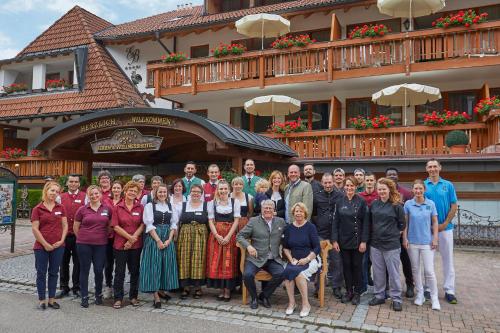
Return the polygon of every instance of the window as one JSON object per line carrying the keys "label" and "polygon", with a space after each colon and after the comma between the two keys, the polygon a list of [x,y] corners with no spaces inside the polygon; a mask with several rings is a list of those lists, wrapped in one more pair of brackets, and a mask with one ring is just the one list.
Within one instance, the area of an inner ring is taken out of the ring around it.
{"label": "window", "polygon": [[202,109],[198,110],[189,110],[189,112],[197,115],[204,118],[208,118],[208,110],[206,109]]}
{"label": "window", "polygon": [[383,115],[391,118],[395,122],[394,126],[400,126],[403,122],[403,107],[393,106],[394,107],[387,106],[377,105],[371,102],[371,98],[361,98],[359,99],[347,99],[346,103],[346,107],[347,113],[346,112],[347,119],[359,117],[374,117],[378,115]]}
{"label": "window", "polygon": [[[429,29],[433,28],[431,23],[439,18],[440,18],[449,14],[456,13],[460,10],[458,8],[457,10],[442,12],[429,15],[421,17],[414,18],[414,30],[423,29]],[[476,10],[476,13],[480,13],[484,12],[488,13],[488,21],[491,21],[500,19],[500,5],[490,5],[492,6],[478,7],[471,7]],[[463,8],[464,10],[468,8]]]}
{"label": "window", "polygon": [[493,5],[491,6],[483,7],[478,11],[488,13],[488,21],[499,20],[500,18],[500,5]]}
{"label": "window", "polygon": [[305,33],[309,34],[310,37],[318,42],[321,42],[330,41],[330,29],[319,29],[321,30],[316,30],[308,32],[306,31]]}
{"label": "window", "polygon": [[477,116],[474,114],[473,109],[478,101],[478,95],[476,91],[463,91],[459,92],[448,92],[448,109],[451,111],[467,112],[470,117],[474,120],[477,120]]}
{"label": "window", "polygon": [[249,8],[250,6],[250,0],[225,0],[227,1],[222,1],[221,7],[221,11],[224,12],[228,12],[243,9]]}
{"label": "window", "polygon": [[383,24],[387,26],[390,30],[390,32],[394,33],[398,33],[401,32],[401,19],[397,18],[399,19],[393,19],[377,21],[365,22],[349,25],[346,28],[346,32],[347,34],[357,26],[361,26],[365,24],[369,25],[376,24]]}
{"label": "window", "polygon": [[414,30],[428,29],[432,28],[432,22],[445,15],[447,15],[443,13],[435,13],[435,14],[419,17],[414,18],[413,24],[414,28]]}
{"label": "window", "polygon": [[500,96],[500,87],[496,88],[491,88],[490,91],[490,97],[496,96]]}
{"label": "window", "polygon": [[230,107],[230,124],[235,127],[247,130],[254,132],[266,132],[273,121],[271,116],[257,116],[251,115],[246,112],[243,107]]}
{"label": "window", "polygon": [[[230,43],[239,43],[245,46],[247,50],[248,51],[252,51],[261,50],[262,48],[262,39],[260,38],[251,38],[247,39],[234,40]],[[269,49],[271,48],[271,44],[277,39],[273,37],[271,38],[264,38],[264,49]]]}
{"label": "window", "polygon": [[296,120],[300,117],[310,130],[318,130],[329,129],[330,111],[330,101],[314,101],[312,102],[308,102],[302,103],[301,109],[299,112],[289,115],[284,118],[287,120]]}
{"label": "window", "polygon": [[59,80],[60,78],[60,73],[48,73],[50,74],[46,74],[46,81],[49,80]]}
{"label": "window", "polygon": [[377,105],[376,108],[376,112],[375,117],[378,113],[378,115],[383,115],[390,118],[394,121],[394,125],[397,126],[401,126],[403,123],[403,108],[399,106],[387,106]]}
{"label": "window", "polygon": [[423,115],[426,113],[432,113],[433,111],[440,112],[444,109],[444,104],[443,99],[440,99],[440,100],[422,105],[415,106],[415,124],[418,125],[423,124]]}
{"label": "window", "polygon": [[192,46],[190,51],[191,55],[190,57],[193,59],[195,58],[208,57],[209,55],[209,46],[207,43],[206,45],[194,46]]}
{"label": "window", "polygon": [[74,84],[73,79],[74,75],[74,71],[69,71],[68,74],[68,82],[71,86],[72,85]]}

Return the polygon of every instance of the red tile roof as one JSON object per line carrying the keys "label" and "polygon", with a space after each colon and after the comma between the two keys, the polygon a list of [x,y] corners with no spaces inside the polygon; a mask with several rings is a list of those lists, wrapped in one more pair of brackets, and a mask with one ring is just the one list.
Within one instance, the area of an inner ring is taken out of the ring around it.
{"label": "red tile roof", "polygon": [[72,91],[57,93],[45,93],[15,97],[8,97],[0,98],[0,119],[5,118],[54,114],[80,112],[129,106],[142,107],[147,106],[133,85],[120,70],[106,50],[93,39],[92,34],[110,24],[81,8],[76,6],[27,46],[17,57],[21,57],[34,52],[40,52],[82,45],[88,45],[88,58],[85,87],[82,92]]}
{"label": "red tile roof", "polygon": [[196,26],[210,25],[220,23],[236,21],[240,18],[250,14],[265,13],[278,13],[291,12],[311,8],[311,9],[328,6],[357,2],[361,0],[297,0],[275,4],[228,12],[209,15],[203,15],[203,6],[195,6],[168,12],[145,18],[125,23],[108,28],[96,34],[95,38],[104,40],[125,38],[130,36],[148,34],[157,31],[165,32],[179,30]]}

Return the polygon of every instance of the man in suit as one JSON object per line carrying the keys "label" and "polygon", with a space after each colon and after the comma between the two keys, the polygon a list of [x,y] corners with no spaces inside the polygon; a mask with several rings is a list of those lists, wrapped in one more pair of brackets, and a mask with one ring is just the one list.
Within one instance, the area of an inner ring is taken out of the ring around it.
{"label": "man in suit", "polygon": [[[251,218],[248,223],[237,235],[237,242],[249,253],[246,257],[245,267],[243,275],[243,280],[248,291],[251,297],[250,308],[257,309],[259,303],[267,308],[271,307],[269,298],[277,287],[282,283],[283,279],[282,274],[284,270],[284,264],[281,258],[280,249],[281,239],[286,225],[284,219],[274,216],[274,202],[271,200],[264,200],[261,204],[262,215]],[[266,271],[272,275],[272,280],[266,284],[259,296],[257,294],[255,279],[256,273],[261,269]]]}
{"label": "man in suit", "polygon": [[300,202],[304,203],[310,213],[313,211],[313,191],[311,186],[308,182],[300,180],[300,168],[296,165],[290,165],[288,169],[288,176],[289,184],[286,185],[284,194],[285,196],[285,207],[286,205],[285,218],[286,222],[289,224],[293,223],[293,214],[291,213],[291,209],[295,203]]}

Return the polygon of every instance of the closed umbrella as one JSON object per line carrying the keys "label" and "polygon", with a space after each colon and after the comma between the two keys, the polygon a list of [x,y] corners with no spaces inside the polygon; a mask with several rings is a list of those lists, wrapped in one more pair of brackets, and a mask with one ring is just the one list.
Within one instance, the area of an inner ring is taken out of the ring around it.
{"label": "closed umbrella", "polygon": [[298,100],[287,96],[279,95],[269,95],[267,96],[263,96],[257,97],[244,103],[244,108],[247,113],[260,116],[282,116],[291,114],[297,112],[301,109],[301,102]]}
{"label": "closed umbrella", "polygon": [[408,17],[410,21],[410,30],[412,30],[412,24],[411,22],[413,17],[418,17],[427,15],[432,14],[440,10],[445,7],[445,0],[377,0],[377,6],[379,9],[380,13],[395,17]]}
{"label": "closed umbrella", "polygon": [[274,14],[260,13],[262,14],[256,14],[248,15],[236,21],[235,25],[238,33],[242,34],[249,37],[260,37],[262,40],[262,50],[264,47],[264,37],[274,37],[285,34],[290,32],[290,21],[278,15]]}
{"label": "closed umbrella", "polygon": [[412,105],[419,105],[435,101],[441,99],[441,94],[439,88],[424,85],[404,83],[404,84],[391,86],[383,89],[377,92],[372,95],[372,101],[378,105],[393,106],[405,106],[404,125],[406,125],[406,107]]}

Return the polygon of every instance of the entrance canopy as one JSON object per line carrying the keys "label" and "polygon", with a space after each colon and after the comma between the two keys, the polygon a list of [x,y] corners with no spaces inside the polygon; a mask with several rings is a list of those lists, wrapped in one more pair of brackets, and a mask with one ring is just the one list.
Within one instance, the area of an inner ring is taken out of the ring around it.
{"label": "entrance canopy", "polygon": [[157,108],[122,108],[92,113],[59,125],[46,132],[32,144],[32,148],[47,151],[49,158],[59,158],[132,164],[154,164],[174,162],[184,162],[189,160],[202,161],[215,161],[227,158],[252,158],[260,160],[278,161],[297,156],[296,152],[280,141],[254,133],[239,129],[183,111]]}

